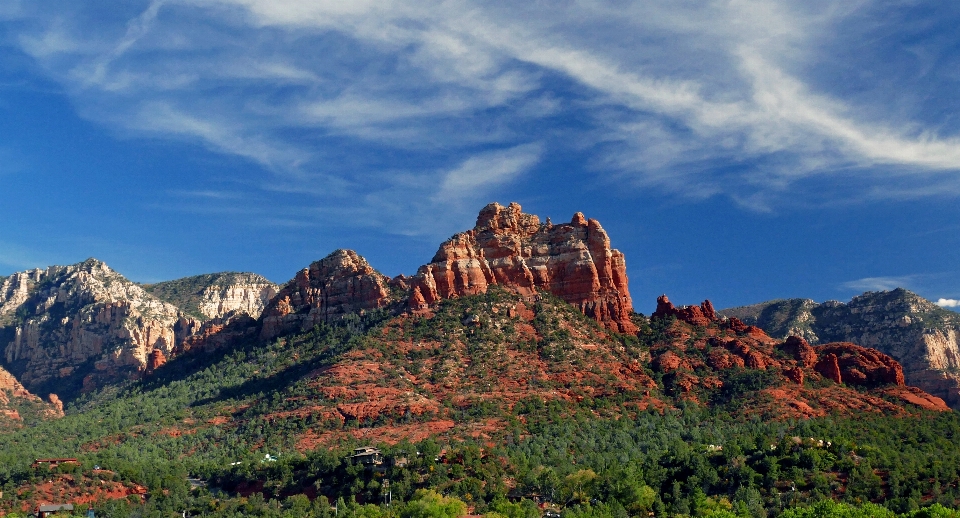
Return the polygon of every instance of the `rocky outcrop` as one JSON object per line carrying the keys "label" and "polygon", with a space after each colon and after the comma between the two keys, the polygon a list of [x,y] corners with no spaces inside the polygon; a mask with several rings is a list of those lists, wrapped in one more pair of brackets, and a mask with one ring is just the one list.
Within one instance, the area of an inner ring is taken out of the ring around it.
{"label": "rocky outcrop", "polygon": [[694,403],[716,402],[731,403],[730,393],[757,391],[766,395],[759,400],[743,394],[755,407],[747,411],[771,416],[810,417],[835,411],[847,414],[866,411],[907,415],[913,407],[942,411],[948,409],[943,400],[918,388],[905,386],[903,368],[895,359],[877,350],[843,342],[812,346],[803,337],[793,336],[780,340],[769,336],[762,329],[745,324],[736,317],[725,318],[712,314],[712,305],[707,301],[697,306],[675,307],[665,295],[659,298],[653,319],[667,319],[656,333],[657,340],[650,346],[650,370],[661,375],[667,391]]}
{"label": "rocky outcrop", "polygon": [[718,320],[712,304],[709,300],[706,300],[698,306],[684,306],[677,309],[665,294],[657,298],[657,307],[655,311],[651,316],[654,318],[659,318],[674,317],[691,325],[706,326]]}
{"label": "rocky outcrop", "polygon": [[797,361],[799,365],[805,368],[810,368],[816,365],[818,358],[817,351],[803,338],[795,336],[789,336],[779,348],[790,357]]}
{"label": "rocky outcrop", "polygon": [[815,366],[816,370],[826,377],[835,381],[853,385],[866,386],[893,385],[901,386],[905,385],[903,370],[900,364],[891,357],[876,350],[857,346],[853,343],[841,343],[828,344],[816,347],[815,351],[820,359]]}
{"label": "rocky outcrop", "polygon": [[431,305],[441,300],[486,292],[490,286],[500,286],[525,296],[534,296],[542,292],[550,293],[579,308],[583,313],[612,330],[631,334],[638,329],[630,320],[632,308],[623,253],[610,248],[610,240],[598,221],[576,213],[570,223],[555,225],[549,222],[542,224],[537,216],[523,213],[519,204],[511,203],[507,208],[493,202],[482,210],[473,229],[456,235],[442,244],[431,262],[421,267],[410,282],[414,293],[409,300],[414,309]]}
{"label": "rocky outcrop", "polygon": [[6,323],[0,330],[0,337],[7,337],[0,346],[5,363],[27,388],[47,392],[60,391],[63,386],[79,386],[81,378],[93,376],[87,387],[145,370],[150,353],[157,349],[168,356],[177,342],[189,335],[196,322],[186,319],[176,307],[158,300],[95,258],[75,265],[58,266],[15,274],[4,281],[2,306]]}
{"label": "rocky outcrop", "polygon": [[11,397],[16,398],[38,398],[32,394],[10,373],[6,370],[0,367],[0,402],[4,403],[8,403]]}
{"label": "rocky outcrop", "polygon": [[16,424],[23,420],[21,410],[40,418],[54,418],[63,416],[63,406],[56,394],[50,394],[48,403],[30,392],[8,371],[0,367],[0,429],[11,423]]}
{"label": "rocky outcrop", "polygon": [[854,298],[848,303],[830,301],[819,304],[809,299],[786,299],[719,311],[724,315],[738,318],[767,330],[773,337],[784,337],[791,334],[803,336],[812,344],[831,342],[850,342],[882,351],[901,364],[905,381],[943,399],[954,408],[960,410],[960,314],[943,309],[915,294],[903,289],[881,292],[869,292]]}
{"label": "rocky outcrop", "polygon": [[223,319],[235,315],[243,314],[255,319],[259,317],[268,303],[276,296],[279,287],[262,276],[252,273],[224,272],[220,273],[200,275],[143,286],[147,292],[162,300],[178,307],[185,313],[201,320]]}
{"label": "rocky outcrop", "polygon": [[298,272],[294,279],[288,282],[268,305],[262,316],[261,338],[269,338],[293,331],[308,330],[320,322],[328,323],[340,320],[349,315],[386,307],[393,300],[389,284],[390,278],[374,270],[363,257],[350,250],[336,250],[325,258]]}
{"label": "rocky outcrop", "polygon": [[153,371],[165,364],[167,360],[162,350],[158,349],[154,349],[150,354],[147,362],[146,369],[149,373]]}

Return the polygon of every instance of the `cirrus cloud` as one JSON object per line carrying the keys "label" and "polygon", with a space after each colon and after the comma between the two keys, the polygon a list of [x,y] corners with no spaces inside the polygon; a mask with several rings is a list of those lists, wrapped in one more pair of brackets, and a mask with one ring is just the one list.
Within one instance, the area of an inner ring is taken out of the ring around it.
{"label": "cirrus cloud", "polygon": [[[901,89],[925,93],[946,107],[960,104],[957,81],[943,65],[912,75],[908,57],[882,61],[878,54],[896,45],[847,52],[852,39],[911,30],[874,2],[748,0],[694,4],[667,1],[634,3],[588,1],[551,6],[472,0],[446,2],[274,0],[162,0],[131,2],[109,12],[92,0],[63,3],[40,0],[0,11],[11,44],[30,56],[47,76],[60,83],[81,114],[127,136],[156,136],[198,143],[218,152],[242,157],[263,168],[263,190],[295,189],[314,194],[316,206],[387,213],[383,218],[356,218],[360,221],[392,221],[389,211],[407,212],[409,196],[456,207],[466,190],[493,194],[524,174],[563,174],[536,170],[539,161],[555,152],[578,150],[600,182],[616,180],[639,191],[650,187],[687,197],[726,196],[745,207],[761,210],[795,199],[806,183],[854,178],[854,192],[835,192],[833,199],[960,195],[960,125],[945,112],[931,110],[921,94],[912,100],[897,94]],[[830,81],[832,70],[852,70],[885,75],[886,80],[852,79],[853,88]],[[918,58],[950,64],[945,48],[914,41]],[[960,17],[954,8],[927,15],[945,37]],[[822,198],[831,199],[830,189],[819,189]]]}

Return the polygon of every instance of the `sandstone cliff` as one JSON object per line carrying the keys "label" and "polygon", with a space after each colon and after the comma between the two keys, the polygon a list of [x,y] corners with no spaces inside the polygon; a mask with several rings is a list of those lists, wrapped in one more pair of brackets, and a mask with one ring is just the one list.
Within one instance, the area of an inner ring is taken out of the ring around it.
{"label": "sandstone cliff", "polygon": [[789,299],[772,301],[744,307],[721,310],[722,314],[739,318],[764,329],[774,336],[800,335],[812,343],[835,342],[851,342],[886,353],[902,364],[906,383],[917,386],[943,399],[954,408],[960,409],[960,314],[945,310],[915,294],[903,289],[882,292],[869,292],[854,298],[848,303],[830,301],[820,304],[808,299]]}
{"label": "sandstone cliff", "polygon": [[144,369],[151,353],[157,349],[168,355],[177,342],[188,336],[199,323],[184,316],[175,306],[158,300],[95,258],[70,266],[58,266],[15,274],[4,280],[0,298],[0,314],[4,320],[0,324],[0,352],[7,368],[16,375],[25,386],[34,391],[73,392],[85,381],[86,388],[92,388],[102,381],[132,375]]}
{"label": "sandstone cliff", "polygon": [[385,307],[390,304],[392,297],[389,284],[390,278],[374,270],[363,257],[350,250],[336,250],[323,259],[298,272],[296,276],[284,286],[263,312],[261,337],[270,338],[283,333],[310,329],[321,322],[330,323],[350,315]]}
{"label": "sandstone cliff", "polygon": [[411,306],[427,306],[440,300],[485,292],[489,286],[499,285],[525,296],[533,296],[541,292],[548,292],[579,308],[582,312],[610,329],[629,334],[637,330],[630,318],[632,308],[623,253],[610,248],[610,240],[598,221],[575,214],[570,223],[553,225],[549,220],[543,225],[537,216],[523,213],[519,204],[511,203],[507,208],[493,202],[482,210],[473,229],[456,235],[442,244],[431,262],[421,267],[411,281],[412,289]]}
{"label": "sandstone cliff", "polygon": [[277,294],[279,287],[262,276],[252,273],[223,272],[196,276],[142,286],[146,291],[161,300],[176,306],[189,315],[202,320],[221,319],[240,314],[247,315],[255,319],[259,317],[268,303]]}
{"label": "sandstone cliff", "polygon": [[442,300],[484,293],[491,286],[499,286],[531,299],[542,293],[550,293],[577,307],[581,312],[614,331],[633,333],[638,330],[631,320],[632,308],[623,253],[611,248],[609,237],[599,223],[578,213],[566,224],[541,223],[536,215],[524,214],[515,202],[506,207],[492,202],[482,210],[473,229],[456,235],[443,243],[430,263],[420,267],[415,276],[390,278],[379,273],[354,251],[338,250],[302,271],[282,288],[263,313],[261,337],[268,338],[287,332],[308,329],[320,322],[332,322],[353,313],[388,307],[406,300],[406,309],[424,310]]}

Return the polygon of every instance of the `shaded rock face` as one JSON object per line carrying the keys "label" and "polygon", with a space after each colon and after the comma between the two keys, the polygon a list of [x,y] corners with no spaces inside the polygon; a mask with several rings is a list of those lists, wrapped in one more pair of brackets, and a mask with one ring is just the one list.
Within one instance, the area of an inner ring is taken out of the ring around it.
{"label": "shaded rock face", "polygon": [[541,292],[548,292],[579,308],[583,313],[612,330],[627,333],[635,332],[637,328],[630,320],[632,308],[623,253],[611,248],[609,237],[598,222],[577,213],[568,224],[541,224],[537,216],[523,213],[519,204],[511,203],[507,208],[493,202],[480,212],[474,229],[457,234],[442,244],[431,262],[421,267],[410,281],[413,291],[410,302],[414,309],[434,304],[440,300],[483,293],[491,286],[498,285],[525,296],[534,296]]}
{"label": "shaded rock face", "polygon": [[336,250],[325,258],[298,272],[295,278],[286,284],[267,306],[262,316],[261,338],[270,338],[289,332],[310,329],[318,323],[336,321],[348,315],[385,307],[391,302],[390,279],[373,269],[364,258],[349,250]]}
{"label": "shaded rock face", "polygon": [[878,350],[861,347],[854,344],[841,342],[823,345],[815,348],[817,355],[821,358],[814,368],[828,379],[853,385],[868,386],[890,385],[905,386],[905,381],[902,367],[896,360]]}
{"label": "shaded rock face", "polygon": [[883,292],[869,292],[854,298],[848,303],[830,301],[819,304],[809,299],[789,299],[772,301],[744,307],[722,310],[720,314],[738,318],[767,330],[772,336],[783,337],[790,333],[800,335],[813,344],[831,342],[849,342],[878,350],[890,356],[902,365],[905,381],[943,399],[953,408],[960,410],[960,315],[942,308],[906,290],[897,289]]}
{"label": "shaded rock face", "polygon": [[264,309],[278,292],[279,287],[262,276],[252,273],[223,272],[195,276],[143,286],[146,291],[163,301],[175,305],[185,313],[201,320],[222,319],[241,314],[257,319]]}
{"label": "shaded rock face", "polygon": [[161,349],[155,349],[150,353],[146,367],[146,371],[153,371],[165,364],[167,360]]}
{"label": "shaded rock face", "polygon": [[75,265],[58,266],[16,274],[4,280],[0,305],[3,321],[0,330],[2,357],[9,370],[30,390],[50,389],[66,384],[79,385],[80,377],[94,375],[93,384],[144,370],[151,351],[159,350],[168,355],[177,342],[188,334],[188,327],[176,307],[158,300],[99,261],[91,259]]}

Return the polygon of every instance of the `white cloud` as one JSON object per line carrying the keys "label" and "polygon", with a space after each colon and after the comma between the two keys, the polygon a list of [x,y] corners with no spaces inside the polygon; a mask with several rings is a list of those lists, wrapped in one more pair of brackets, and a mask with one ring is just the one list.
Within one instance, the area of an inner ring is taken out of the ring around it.
{"label": "white cloud", "polygon": [[869,277],[846,282],[841,285],[841,288],[858,291],[886,291],[898,288],[907,288],[916,281],[916,276],[901,276],[899,277]]}
{"label": "white cloud", "polygon": [[528,144],[505,150],[489,152],[475,155],[444,175],[439,191],[431,199],[437,203],[461,202],[467,200],[474,201],[487,195],[491,188],[511,181],[534,165],[539,160],[542,149],[539,144]]}
{"label": "white cloud", "polygon": [[960,307],[960,300],[940,298],[936,303],[938,306],[951,308]]}
{"label": "white cloud", "polygon": [[[108,19],[96,15],[93,0],[74,1],[68,6],[40,1],[0,11],[0,18],[18,16],[24,23],[10,27],[21,47],[69,94],[80,113],[126,135],[150,135],[189,141],[260,164],[273,175],[259,183],[269,190],[314,193],[318,203],[369,214],[358,221],[382,222],[374,213],[408,196],[456,206],[468,192],[494,193],[555,149],[575,149],[589,155],[594,173],[625,188],[656,188],[696,198],[724,195],[753,210],[769,210],[797,189],[798,182],[838,174],[859,179],[858,193],[836,193],[834,199],[960,195],[960,138],[920,112],[866,104],[819,79],[811,69],[836,53],[828,38],[848,20],[870,9],[869,2],[744,0],[711,3],[583,1],[544,8],[539,4],[465,0],[442,2],[295,0],[155,0]],[[388,168],[365,157],[398,151],[414,157]],[[892,95],[907,86],[876,80],[872,87]],[[936,94],[952,100],[957,88],[939,88]],[[477,148],[510,150],[478,153]]]}

